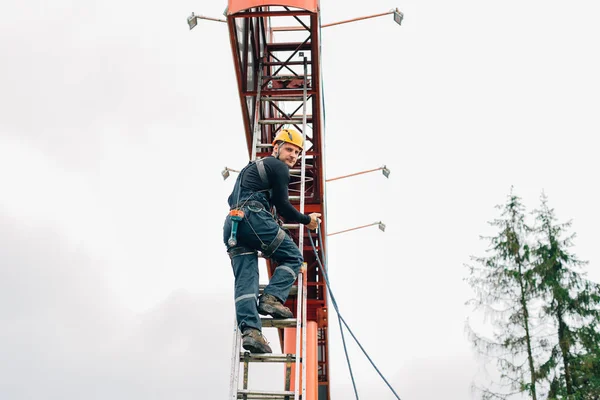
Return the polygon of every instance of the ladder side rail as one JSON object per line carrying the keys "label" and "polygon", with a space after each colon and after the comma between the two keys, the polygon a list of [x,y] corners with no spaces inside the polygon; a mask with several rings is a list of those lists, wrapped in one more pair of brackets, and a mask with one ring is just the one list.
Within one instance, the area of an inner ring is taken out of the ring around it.
{"label": "ladder side rail", "polygon": [[[295,371],[295,375],[294,400],[299,400],[300,390],[299,384],[300,372],[300,357],[301,331],[302,318],[300,317],[303,309],[301,301],[297,301],[296,324],[296,354]],[[303,269],[301,268],[298,278],[298,288],[297,299],[302,299],[304,287],[301,283],[303,280],[305,275]],[[304,363],[304,360],[301,361]]]}
{"label": "ladder side rail", "polygon": [[306,400],[306,387],[307,365],[307,289],[308,283],[307,264],[304,262],[303,267],[304,271],[303,276],[302,304],[303,309],[302,318],[302,325],[303,327],[302,332],[302,364],[302,400]]}
{"label": "ladder side rail", "polygon": [[241,341],[239,330],[237,323],[237,319],[234,313],[234,329],[232,351],[232,370],[230,376],[230,389],[229,400],[233,400],[237,399],[238,395],[239,377],[240,363]]}
{"label": "ladder side rail", "polygon": [[[306,162],[306,143],[307,121],[307,78],[308,74],[307,57],[303,57],[304,65],[303,103],[303,152],[301,172],[301,183],[300,194],[301,198],[300,203],[300,212],[304,214],[305,198]],[[306,367],[307,361],[306,357],[307,349],[306,350],[307,324],[307,265],[305,262],[303,265],[304,270],[302,283],[303,287],[302,294],[302,308],[303,306],[302,318],[302,400],[306,400]],[[304,234],[304,225],[300,224],[300,248],[303,252]],[[310,231],[307,230],[309,235]]]}
{"label": "ladder side rail", "polygon": [[[239,390],[240,356],[241,352],[241,337],[239,329],[237,325],[237,320],[234,316],[234,339],[232,359],[233,370],[230,379],[230,393],[229,400],[235,400],[238,398]],[[252,148],[251,161],[257,160],[256,159],[258,139],[261,130],[259,122],[261,109],[260,99],[261,93],[261,85],[263,69],[262,60],[262,54],[259,54],[259,67],[257,83],[257,96],[255,102],[253,128]],[[247,363],[245,363],[245,386],[247,383]]]}
{"label": "ladder side rail", "polygon": [[[302,118],[303,126],[302,132],[303,138],[303,145],[301,163],[300,195],[300,213],[304,213],[305,203],[305,186],[306,164],[306,141],[307,119],[306,111],[307,95],[307,58],[305,55],[304,60],[304,72],[303,95],[303,114]],[[299,236],[299,248],[301,252],[303,251],[304,239],[304,225],[300,223]]]}
{"label": "ladder side rail", "polygon": [[260,123],[259,125],[261,106],[261,97],[263,64],[262,63],[262,54],[259,54],[259,60],[260,58],[259,67],[259,71],[257,83],[257,95],[255,101],[255,105],[253,127],[252,150],[251,161],[257,160],[256,158],[258,143],[259,133],[261,130]]}

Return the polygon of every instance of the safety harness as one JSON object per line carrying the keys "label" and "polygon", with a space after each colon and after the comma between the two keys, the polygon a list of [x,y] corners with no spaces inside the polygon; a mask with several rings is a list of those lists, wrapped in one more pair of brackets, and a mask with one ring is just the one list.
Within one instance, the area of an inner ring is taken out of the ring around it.
{"label": "safety harness", "polygon": [[[264,205],[260,202],[252,199],[255,194],[262,192],[268,192],[271,199],[272,195],[272,189],[268,188],[269,183],[264,163],[264,158],[251,162],[242,170],[236,184],[237,197],[235,203],[230,209],[230,213],[232,224],[231,233],[228,242],[228,253],[231,258],[238,256],[250,254],[257,254],[256,250],[241,246],[237,246],[237,231],[238,225],[244,218],[252,230],[261,243],[261,250],[264,257],[268,257],[274,253],[284,239],[286,235],[285,231],[280,227],[275,239],[267,245],[262,240],[251,225],[242,208],[246,206],[256,207],[265,210]],[[262,182],[268,189],[252,192],[248,198],[240,202],[241,190],[245,172],[253,165],[256,165],[258,173]]]}

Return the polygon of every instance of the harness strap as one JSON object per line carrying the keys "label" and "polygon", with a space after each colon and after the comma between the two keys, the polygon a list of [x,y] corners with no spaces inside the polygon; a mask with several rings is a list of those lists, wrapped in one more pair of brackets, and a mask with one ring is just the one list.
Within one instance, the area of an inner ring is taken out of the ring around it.
{"label": "harness strap", "polygon": [[262,252],[265,257],[270,257],[277,249],[286,237],[286,233],[280,228],[275,238],[268,246],[263,244],[261,247],[262,248]]}
{"label": "harness strap", "polygon": [[269,198],[272,197],[272,188],[269,188],[269,182],[267,173],[264,164],[264,159],[261,159],[253,161],[249,162],[241,171],[239,176],[236,182],[234,193],[237,192],[237,198],[235,202],[235,206],[239,208],[239,204],[244,204],[249,199],[247,199],[240,203],[240,198],[242,187],[245,177],[246,170],[254,164],[257,168],[258,173],[262,183],[266,188],[252,193],[250,197],[251,199],[255,193],[264,192],[268,192]]}
{"label": "harness strap", "polygon": [[[263,184],[266,188],[269,188],[270,184],[269,183],[268,178],[264,164],[264,158],[255,161],[259,175]],[[272,188],[268,189],[264,189],[268,192],[270,199],[272,196]]]}
{"label": "harness strap", "polygon": [[253,249],[247,247],[239,246],[235,246],[237,247],[232,247],[227,250],[228,255],[231,259],[235,257],[244,255],[257,254],[257,251]]}
{"label": "harness strap", "polygon": [[253,200],[246,200],[241,202],[230,207],[230,210],[239,209],[245,206],[252,207],[260,208],[261,210],[266,208],[265,207],[261,202]]}
{"label": "harness strap", "polygon": [[266,171],[264,164],[264,159],[260,159],[255,162],[256,164],[259,175],[264,185],[267,187],[269,186],[269,183]]}

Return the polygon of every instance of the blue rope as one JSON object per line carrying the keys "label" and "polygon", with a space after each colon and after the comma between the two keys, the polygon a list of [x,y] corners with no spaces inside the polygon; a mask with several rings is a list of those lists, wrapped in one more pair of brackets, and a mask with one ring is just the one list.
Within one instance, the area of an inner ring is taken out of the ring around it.
{"label": "blue rope", "polygon": [[359,396],[358,395],[355,381],[348,353],[344,334],[342,325],[342,321],[339,313],[337,310],[337,304],[336,306],[334,299],[333,301],[333,296],[330,295],[335,308],[338,315],[338,321],[340,329],[343,345],[346,359],[350,374],[353,387],[355,395],[357,400],[359,400]]}
{"label": "blue rope", "polygon": [[[338,321],[346,359],[349,370],[354,391],[357,400],[359,400],[359,398],[353,373],[349,356],[347,349],[342,323],[342,319],[335,298],[332,293],[327,274],[321,263],[320,259],[313,241],[312,236],[309,231],[309,236],[313,250],[321,267],[324,272],[325,279],[332,303],[335,309],[338,316]],[[346,324],[344,321],[344,325]]]}
{"label": "blue rope", "polygon": [[[376,371],[398,400],[402,400],[401,399],[377,367],[358,340],[346,322],[341,315],[331,289],[326,268],[324,267],[318,254],[311,235],[309,231],[309,238],[318,263],[320,267],[327,286],[328,291],[337,314],[338,314],[338,320],[342,322],[367,358]],[[350,365],[342,329],[342,338],[344,342],[344,350],[346,353],[346,357],[348,361],[349,369]],[[320,243],[323,243],[321,231],[319,228],[318,233]],[[358,395],[355,388],[356,399],[358,399]],[[355,384],[353,376],[352,377],[353,386]]]}

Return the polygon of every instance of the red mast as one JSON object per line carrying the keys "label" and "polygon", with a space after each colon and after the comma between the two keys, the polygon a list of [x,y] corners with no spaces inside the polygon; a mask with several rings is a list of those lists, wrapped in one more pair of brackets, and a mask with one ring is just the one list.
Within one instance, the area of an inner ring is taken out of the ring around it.
{"label": "red mast", "polygon": [[[320,64],[320,20],[318,0],[229,0],[226,14],[237,80],[249,158],[268,156],[272,150],[270,144],[279,131],[286,126],[303,132],[303,105],[304,59],[307,64],[307,90],[306,147],[305,213],[318,212],[322,214],[321,237],[326,238],[326,216],[325,173]],[[304,244],[302,250],[307,267],[308,287],[307,317],[310,325],[317,328],[307,332],[316,336],[307,340],[316,344],[317,361],[313,364],[318,371],[307,371],[307,386],[314,385],[319,387],[307,387],[307,398],[312,398],[311,393],[318,393],[318,400],[329,400],[328,328],[326,287],[314,252],[307,235],[312,233],[304,231]],[[300,170],[291,169],[290,198],[293,204],[299,209],[300,187]],[[325,245],[312,231],[313,239],[322,260],[326,259]],[[280,338],[283,348],[286,341],[291,339],[288,331],[280,330]],[[287,303],[291,310],[296,310],[296,298],[291,296]],[[267,268],[270,275],[274,272],[275,265],[267,261]],[[291,234],[298,244],[299,230],[291,230]],[[317,376],[318,383],[309,380],[310,375]],[[257,127],[257,143],[252,143]]]}

